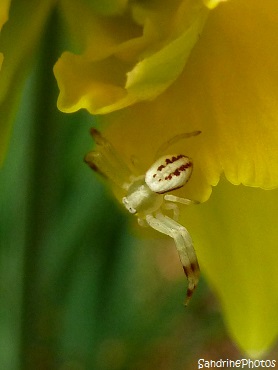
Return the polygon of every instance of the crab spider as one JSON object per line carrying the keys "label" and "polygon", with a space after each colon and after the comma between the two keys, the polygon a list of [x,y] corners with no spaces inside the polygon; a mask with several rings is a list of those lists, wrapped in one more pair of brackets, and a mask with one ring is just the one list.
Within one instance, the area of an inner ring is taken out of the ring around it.
{"label": "crab spider", "polygon": [[[137,216],[139,225],[144,226],[149,226],[161,233],[170,236],[174,240],[188,283],[187,293],[185,305],[188,303],[198,283],[200,272],[198,262],[190,235],[186,228],[177,222],[179,211],[177,203],[188,205],[196,202],[192,200],[179,197],[168,193],[174,190],[183,187],[189,180],[192,172],[193,164],[192,160],[188,157],[182,154],[166,155],[160,157],[147,171],[143,176],[135,177],[127,165],[121,158],[110,142],[102,136],[100,132],[93,127],[90,132],[96,144],[96,149],[90,152],[85,156],[84,161],[95,171],[99,173],[115,185],[123,193],[122,203],[129,212]],[[178,135],[160,147],[159,151],[163,151],[170,145],[182,139],[198,135],[201,131],[194,131],[194,132]],[[173,219],[163,214],[163,210],[173,210]]]}

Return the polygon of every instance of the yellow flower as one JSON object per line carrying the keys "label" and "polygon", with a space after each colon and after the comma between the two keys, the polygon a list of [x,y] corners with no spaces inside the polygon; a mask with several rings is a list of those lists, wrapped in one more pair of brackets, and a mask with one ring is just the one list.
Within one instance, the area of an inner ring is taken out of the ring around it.
{"label": "yellow flower", "polygon": [[[172,151],[185,153],[194,159],[194,171],[190,183],[176,194],[203,201],[208,200],[211,194],[211,186],[216,186],[224,173],[229,183],[222,179],[208,202],[182,211],[182,220],[192,233],[201,267],[220,299],[231,334],[243,351],[256,356],[269,349],[277,337],[278,327],[277,229],[276,225],[278,193],[276,189],[267,191],[252,188],[273,189],[278,186],[278,71],[277,67],[278,47],[278,0],[259,2],[251,0],[227,1],[215,8],[219,1],[184,1],[142,2],[110,1],[111,8],[97,9],[93,7],[86,9],[72,1],[72,8],[64,6],[71,28],[82,45],[81,54],[64,53],[54,69],[60,89],[58,105],[63,112],[71,112],[83,108],[94,114],[110,113],[99,117],[99,121],[106,126],[106,135],[128,163],[135,157],[144,171],[154,162],[157,148],[176,134],[198,130],[203,131],[200,136],[175,144]],[[84,27],[76,33],[81,21]]]}

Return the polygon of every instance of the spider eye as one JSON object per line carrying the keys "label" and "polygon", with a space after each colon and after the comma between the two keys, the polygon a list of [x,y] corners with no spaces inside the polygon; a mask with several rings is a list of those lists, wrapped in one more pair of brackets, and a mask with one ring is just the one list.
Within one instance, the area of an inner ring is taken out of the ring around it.
{"label": "spider eye", "polygon": [[124,197],[122,200],[122,201],[126,208],[131,214],[135,214],[137,212],[136,209],[135,209],[130,205],[128,200],[127,197]]}
{"label": "spider eye", "polygon": [[158,159],[150,168],[146,173],[145,181],[149,188],[154,192],[161,194],[177,189],[183,186],[189,179],[191,175],[193,165],[192,160],[184,155],[180,154],[178,155],[170,155],[164,156]]}

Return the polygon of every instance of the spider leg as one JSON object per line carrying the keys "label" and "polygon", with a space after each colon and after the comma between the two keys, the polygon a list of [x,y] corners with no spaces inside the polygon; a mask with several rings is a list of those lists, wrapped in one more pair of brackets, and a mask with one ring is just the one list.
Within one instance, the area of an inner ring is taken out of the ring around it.
{"label": "spider leg", "polygon": [[199,275],[200,271],[192,240],[186,228],[176,222],[170,218],[160,213],[155,216],[149,215],[146,216],[146,220],[150,227],[156,230],[173,238],[175,242],[177,250],[179,254],[180,259],[183,266],[183,269],[188,281],[187,296],[185,301],[185,305],[187,305],[194,291],[197,286],[199,279]]}
{"label": "spider leg", "polygon": [[127,165],[121,158],[113,146],[99,131],[94,128],[91,128],[90,132],[95,142],[96,146],[95,150],[91,151],[85,156],[84,160],[93,170],[97,172],[104,177],[107,178],[118,187],[126,189],[130,181],[131,176],[131,172]]}
{"label": "spider leg", "polygon": [[185,139],[201,134],[201,131],[192,131],[194,132],[178,134],[176,135],[166,142],[163,143],[158,149],[156,153],[156,157],[158,157],[169,148],[169,147],[182,140]]}
{"label": "spider leg", "polygon": [[179,206],[178,208],[177,204],[171,202],[167,203],[166,202],[163,204],[163,208],[168,210],[172,210],[173,212],[173,219],[176,221],[178,221],[179,217]]}
{"label": "spider leg", "polygon": [[186,205],[195,204],[199,204],[199,202],[194,200],[184,198],[180,197],[170,194],[166,194],[165,196],[164,194],[164,199],[167,201],[178,203],[180,203]]}

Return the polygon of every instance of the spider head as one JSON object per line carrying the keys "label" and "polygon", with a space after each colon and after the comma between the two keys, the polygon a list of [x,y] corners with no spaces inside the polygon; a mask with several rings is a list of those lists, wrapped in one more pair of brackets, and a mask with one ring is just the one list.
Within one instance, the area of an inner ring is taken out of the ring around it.
{"label": "spider head", "polygon": [[122,200],[123,204],[130,213],[134,214],[138,213],[145,214],[155,211],[159,209],[163,201],[163,196],[155,193],[149,188],[145,182],[144,177],[133,181],[128,189],[126,196]]}

